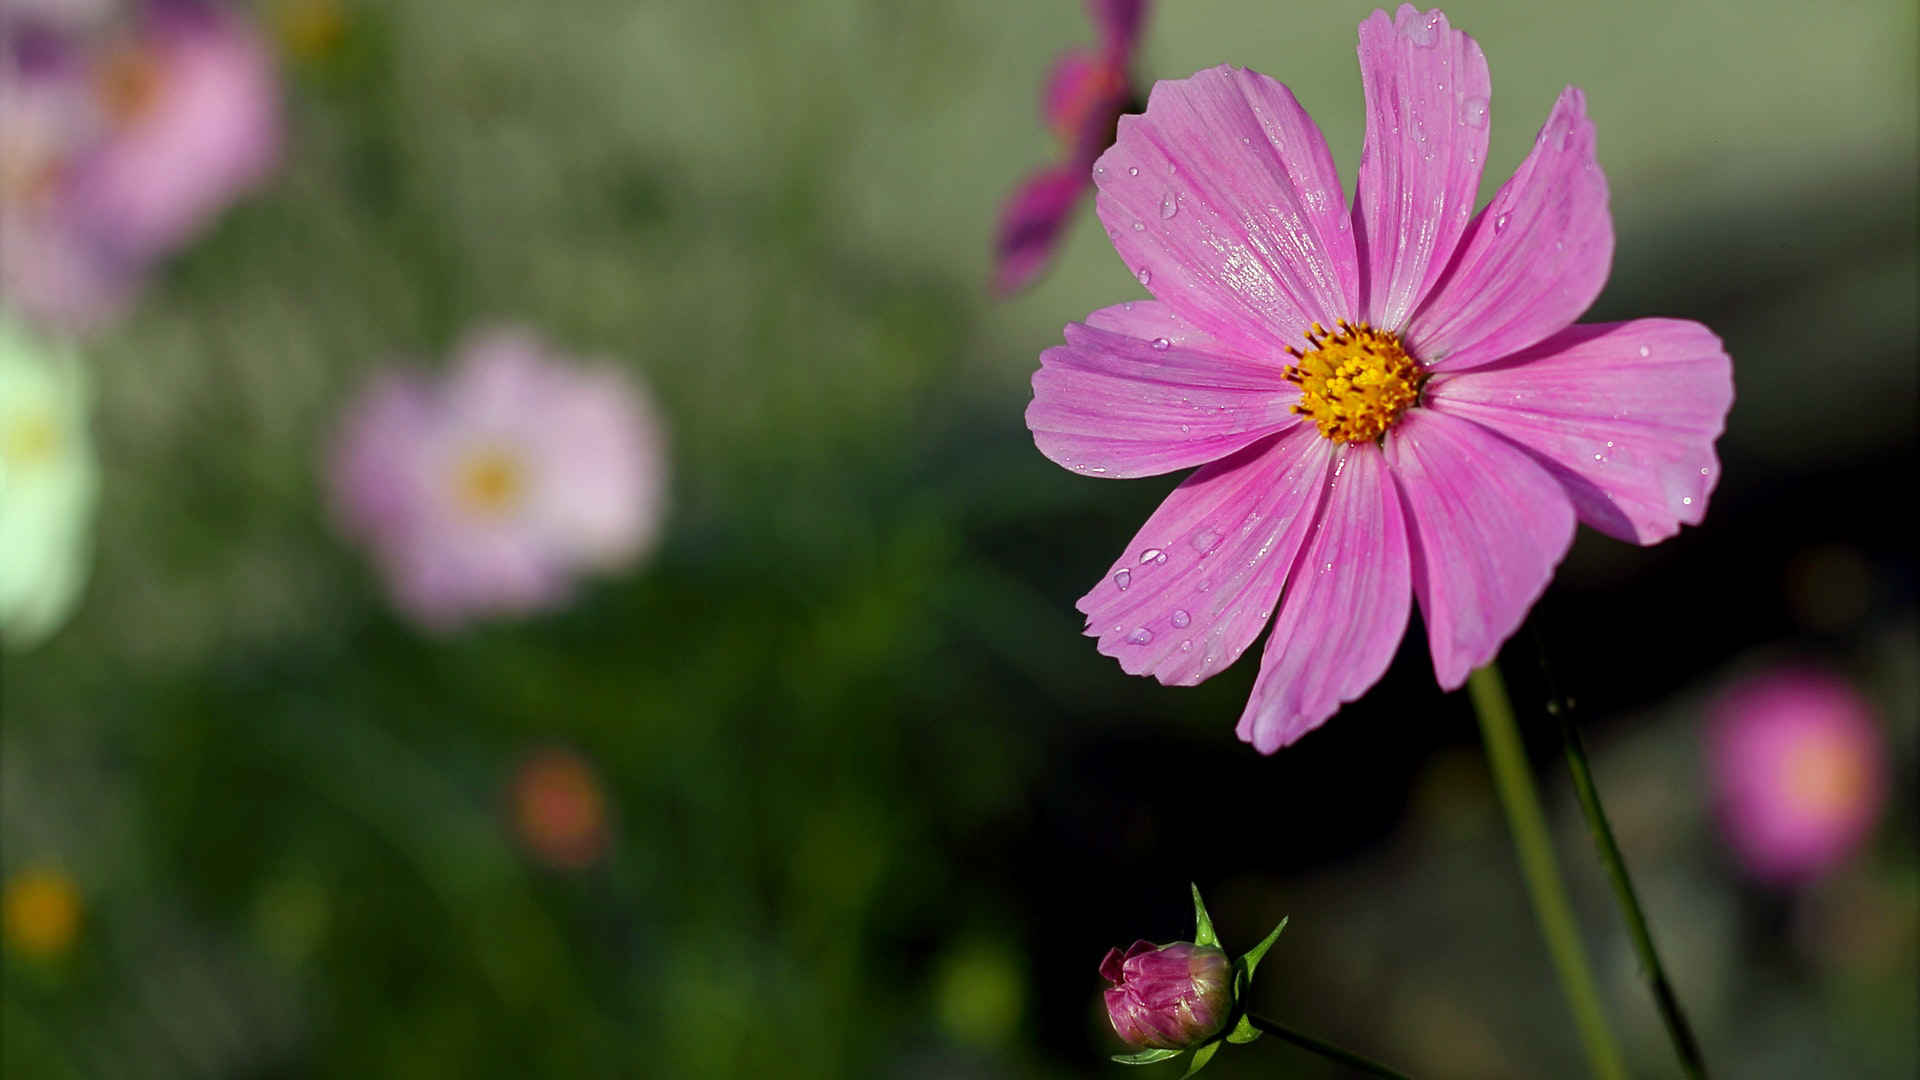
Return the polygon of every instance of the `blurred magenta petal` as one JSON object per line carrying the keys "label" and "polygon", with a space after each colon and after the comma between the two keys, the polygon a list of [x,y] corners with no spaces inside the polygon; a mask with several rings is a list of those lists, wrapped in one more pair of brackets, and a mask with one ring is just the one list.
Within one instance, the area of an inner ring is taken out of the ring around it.
{"label": "blurred magenta petal", "polygon": [[1452,29],[1441,11],[1422,13],[1403,3],[1394,19],[1379,10],[1360,24],[1358,49],[1367,109],[1367,125],[1353,210],[1356,243],[1366,270],[1359,310],[1363,319],[1377,327],[1399,330],[1446,266],[1472,213],[1488,147],[1490,76],[1480,46],[1466,34]]}
{"label": "blurred magenta petal", "polygon": [[1323,137],[1286,87],[1256,72],[1222,67],[1154,86],[1145,115],[1123,117],[1116,142],[1094,165],[1098,212],[1123,260],[1139,282],[1186,320],[1248,356],[1272,356],[1291,346],[1314,321],[1328,324],[1353,311],[1358,292],[1357,266],[1341,186]]}
{"label": "blurred magenta petal", "polygon": [[1084,169],[1072,165],[1047,168],[1029,177],[1012,193],[1003,209],[996,240],[995,290],[1004,296],[1025,288],[1046,266],[1058,244],[1073,209],[1088,183]]}
{"label": "blurred magenta petal", "polygon": [[1002,297],[1023,290],[1043,272],[1058,247],[1071,212],[1089,186],[1091,161],[1113,142],[1116,121],[1134,95],[1129,73],[1145,3],[1095,3],[1089,4],[1089,13],[1102,31],[1103,45],[1098,51],[1075,49],[1060,56],[1042,83],[1041,116],[1062,144],[1066,160],[1035,172],[1021,182],[1004,204],[995,236],[993,289]]}
{"label": "blurred magenta petal", "polygon": [[1431,410],[1410,411],[1385,445],[1386,456],[1405,500],[1411,525],[1413,584],[1427,630],[1436,678],[1443,690],[1458,689],[1472,669],[1491,661],[1547,586],[1575,531],[1575,514],[1556,479],[1521,450],[1486,428]]}
{"label": "blurred magenta petal", "polygon": [[1260,74],[1221,66],[1154,87],[1145,115],[1122,118],[1116,142],[1094,167],[1099,213],[1130,272],[1158,298],[1101,309],[1043,353],[1027,420],[1039,450],[1065,467],[1100,476],[1137,476],[1197,465],[1080,605],[1101,648],[1128,672],[1180,683],[1200,682],[1244,650],[1279,602],[1239,735],[1265,753],[1292,742],[1369,689],[1390,662],[1418,593],[1438,683],[1449,690],[1494,656],[1547,585],[1579,519],[1643,544],[1699,519],[1719,470],[1712,449],[1732,400],[1730,361],[1704,327],[1668,320],[1569,329],[1604,284],[1613,245],[1606,190],[1580,91],[1566,90],[1528,157],[1486,210],[1465,224],[1485,154],[1489,75],[1477,45],[1440,14],[1403,6],[1394,20],[1376,12],[1359,29],[1370,126],[1351,216],[1324,140],[1286,87]]}
{"label": "blurred magenta petal", "polygon": [[1328,719],[1342,704],[1358,699],[1385,671],[1405,630],[1410,608],[1410,574],[1407,527],[1398,494],[1379,448],[1370,443],[1354,443],[1337,450],[1325,500],[1313,537],[1294,563],[1252,693],[1238,725],[1238,735],[1266,754],[1295,741]]}
{"label": "blurred magenta petal", "polygon": [[439,383],[397,373],[380,376],[345,416],[329,464],[335,511],[346,534],[368,545],[399,608],[430,628],[447,629],[475,617],[540,611],[565,603],[581,573],[624,566],[642,555],[657,537],[665,494],[664,446],[658,419],[639,387],[609,368],[581,368],[553,355],[525,330],[503,329],[478,333],[463,344],[455,370]]}
{"label": "blurred magenta petal", "polygon": [[1565,328],[1586,311],[1606,282],[1614,246],[1606,182],[1595,157],[1595,130],[1585,114],[1584,94],[1571,86],[1563,92],[1528,157],[1469,227],[1454,264],[1408,325],[1408,337],[1434,370],[1462,370],[1497,360],[1528,347]]}
{"label": "blurred magenta petal", "polygon": [[1428,393],[1434,411],[1461,416],[1499,432],[1545,459],[1564,485],[1584,523],[1617,538],[1643,544],[1656,542],[1702,520],[1720,469],[1714,448],[1732,401],[1731,362],[1717,336],[1697,322],[1643,318],[1632,322],[1573,326],[1498,364],[1434,378]]}
{"label": "blurred magenta petal", "polygon": [[1067,344],[1047,350],[1033,379],[1034,395],[1026,419],[1043,454],[1076,472],[1115,477],[1154,475],[1215,460],[1300,421],[1290,410],[1297,394],[1274,366],[1172,344],[1170,338],[1143,339],[1101,330],[1085,324],[1070,324],[1065,331]]}
{"label": "blurred magenta petal", "polygon": [[1845,861],[1866,840],[1886,800],[1888,755],[1873,708],[1851,685],[1836,676],[1809,669],[1783,668],[1746,679],[1723,691],[1707,706],[1707,763],[1724,835],[1741,866],[1754,878],[1786,886],[1811,881]]}
{"label": "blurred magenta petal", "polygon": [[1315,517],[1334,449],[1308,425],[1296,424],[1290,431],[1195,471],[1163,502],[1100,581],[1077,604],[1087,618],[1085,633],[1099,639],[1098,651],[1116,659],[1129,674],[1150,674],[1163,683],[1194,685],[1229,665],[1251,645],[1269,619],[1291,563]]}

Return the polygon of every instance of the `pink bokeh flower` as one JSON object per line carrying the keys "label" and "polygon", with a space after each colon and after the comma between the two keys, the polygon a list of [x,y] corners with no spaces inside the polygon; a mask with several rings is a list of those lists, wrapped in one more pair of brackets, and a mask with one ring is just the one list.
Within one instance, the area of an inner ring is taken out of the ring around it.
{"label": "pink bokeh flower", "polygon": [[1664,318],[1572,326],[1605,284],[1614,244],[1606,189],[1581,91],[1564,90],[1525,161],[1478,215],[1472,209],[1487,149],[1490,78],[1480,47],[1439,13],[1404,7],[1361,23],[1358,46],[1369,121],[1351,211],[1322,135],[1285,86],[1253,71],[1222,67],[1154,86],[1144,115],[1121,118],[1115,145],[1096,162],[1097,210],[1126,266],[1157,298],[1110,306],[1065,329],[1066,344],[1044,351],[1026,419],[1043,454],[1078,473],[1131,478],[1202,466],[1176,488],[1079,606],[1102,653],[1166,684],[1195,684],[1227,667],[1274,621],[1238,734],[1264,753],[1293,742],[1365,692],[1387,669],[1418,596],[1439,685],[1455,689],[1514,632],[1570,544],[1576,519],[1617,538],[1649,545],[1701,520],[1720,469],[1713,449],[1732,399],[1731,364],[1718,339],[1701,324]]}
{"label": "pink bokeh flower", "polygon": [[996,234],[994,287],[1002,295],[1014,293],[1030,284],[1045,268],[1059,242],[1069,215],[1091,185],[1090,170],[1093,161],[1112,143],[1117,120],[1136,98],[1130,71],[1145,14],[1146,0],[1088,0],[1087,10],[1102,40],[1098,50],[1072,49],[1056,61],[1042,88],[1041,111],[1043,122],[1061,142],[1067,160],[1031,173],[1005,202]]}
{"label": "pink bokeh flower", "polygon": [[329,474],[336,517],[347,534],[368,544],[398,608],[430,629],[447,630],[473,618],[553,609],[566,601],[579,574],[628,566],[652,545],[660,528],[666,482],[663,435],[650,400],[638,385],[611,368],[582,368],[554,355],[528,331],[505,328],[477,332],[459,349],[455,370],[441,382],[393,371],[379,376],[347,413],[333,449]]}
{"label": "pink bokeh flower", "polygon": [[1796,884],[1815,878],[1844,861],[1865,840],[1885,801],[1887,782],[1886,752],[1873,709],[1849,683],[1827,673],[1788,667],[1751,677],[1724,690],[1708,706],[1705,737],[1709,775],[1725,839],[1743,868],[1755,878],[1775,884]]}
{"label": "pink bokeh flower", "polygon": [[0,281],[10,304],[34,321],[64,329],[94,328],[120,314],[148,267],[184,245],[237,196],[260,182],[277,163],[281,140],[280,94],[271,54],[250,24],[233,12],[193,0],[146,0],[134,18],[83,31],[29,11],[6,18],[0,60],[0,238]]}

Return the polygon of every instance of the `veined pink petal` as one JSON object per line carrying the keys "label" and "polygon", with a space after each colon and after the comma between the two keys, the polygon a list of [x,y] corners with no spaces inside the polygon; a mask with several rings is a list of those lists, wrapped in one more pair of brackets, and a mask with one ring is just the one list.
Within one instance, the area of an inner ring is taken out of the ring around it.
{"label": "veined pink petal", "polygon": [[1582,91],[1570,86],[1564,90],[1527,159],[1470,226],[1453,263],[1409,323],[1409,345],[1431,370],[1462,370],[1488,363],[1534,344],[1571,324],[1588,308],[1604,284],[1610,267],[1613,239],[1606,182],[1595,157],[1595,130],[1586,116]]}
{"label": "veined pink petal", "polygon": [[1087,0],[1088,15],[1100,33],[1103,43],[1109,51],[1120,56],[1123,61],[1135,50],[1145,15],[1146,0]]}
{"label": "veined pink petal", "polygon": [[1285,433],[1197,471],[1170,494],[1099,583],[1077,605],[1088,618],[1087,635],[1099,638],[1099,652],[1117,659],[1129,674],[1151,674],[1164,684],[1195,684],[1232,663],[1255,639],[1268,620],[1286,572],[1318,510],[1334,445],[1303,422]]}
{"label": "veined pink petal", "polygon": [[996,238],[995,290],[1004,296],[1021,290],[1037,276],[1053,255],[1071,211],[1089,184],[1085,167],[1070,165],[1050,167],[1030,175],[1010,196],[1003,209]]}
{"label": "veined pink petal", "polygon": [[1701,521],[1720,468],[1713,448],[1733,399],[1731,362],[1718,338],[1698,322],[1645,318],[1629,322],[1573,326],[1496,365],[1432,379],[1426,392],[1432,410],[1461,416],[1491,428],[1541,456],[1565,486],[1582,521],[1612,536],[1646,545]]}
{"label": "veined pink petal", "polygon": [[1316,321],[1329,326],[1356,311],[1358,269],[1340,181],[1323,137],[1287,87],[1256,72],[1220,67],[1154,86],[1145,115],[1121,117],[1116,143],[1095,163],[1096,207],[1120,255],[1140,282],[1192,324],[1248,355],[1278,355]]}
{"label": "veined pink petal", "polygon": [[1491,85],[1487,64],[1478,44],[1469,35],[1451,28],[1440,10],[1423,13],[1404,3],[1394,19],[1379,10],[1360,24],[1358,50],[1367,106],[1367,128],[1353,208],[1354,232],[1362,269],[1360,316],[1377,327],[1399,331],[1446,267],[1471,216],[1487,152]]}
{"label": "veined pink petal", "polygon": [[1229,353],[1217,341],[1179,317],[1165,304],[1152,300],[1126,302],[1093,311],[1084,321],[1088,326],[1151,342],[1162,338],[1170,344],[1218,354]]}
{"label": "veined pink petal", "polygon": [[[1145,339],[1077,323],[1065,327],[1066,344],[1043,351],[1026,420],[1043,455],[1073,471],[1108,477],[1134,477],[1158,474],[1215,461],[1273,433],[1302,422],[1289,408],[1298,398],[1298,389],[1282,377],[1283,367],[1221,352],[1210,341],[1173,343],[1185,324],[1170,316],[1164,336]],[[1146,330],[1154,329],[1150,312],[1107,318],[1103,311],[1092,318]]]}
{"label": "veined pink petal", "polygon": [[1503,642],[1516,631],[1569,546],[1575,527],[1575,513],[1559,483],[1527,454],[1485,428],[1424,408],[1408,412],[1385,441],[1385,455],[1406,505],[1410,526],[1413,589],[1421,605],[1437,680],[1444,690],[1458,689],[1472,669],[1491,660]]}
{"label": "veined pink petal", "polygon": [[1379,447],[1371,443],[1349,443],[1338,454],[1325,505],[1312,536],[1291,571],[1248,705],[1237,726],[1238,736],[1265,754],[1291,743],[1329,718],[1343,703],[1356,700],[1384,673],[1404,632],[1410,608],[1410,573],[1407,529],[1401,504]]}

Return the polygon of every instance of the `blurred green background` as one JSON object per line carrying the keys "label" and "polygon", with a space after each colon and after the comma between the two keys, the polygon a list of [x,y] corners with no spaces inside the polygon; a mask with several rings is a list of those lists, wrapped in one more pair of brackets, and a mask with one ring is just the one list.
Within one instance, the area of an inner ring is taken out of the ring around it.
{"label": "blurred green background", "polygon": [[[79,929],[56,956],[6,954],[0,1064],[7,1077],[1066,1076],[1115,1074],[1094,968],[1107,945],[1188,934],[1187,881],[1199,882],[1230,945],[1292,917],[1255,994],[1267,1012],[1428,1077],[1574,1076],[1579,1050],[1530,918],[1464,701],[1436,691],[1417,629],[1382,686],[1299,746],[1262,759],[1232,737],[1252,662],[1188,691],[1128,678],[1093,649],[1072,606],[1174,481],[1105,482],[1067,475],[1035,452],[1021,419],[1038,353],[1086,311],[1141,294],[1084,205],[1053,274],[1011,303],[985,293],[997,204],[1021,175],[1057,153],[1035,117],[1039,81],[1055,53],[1094,39],[1078,2],[344,1],[338,41],[286,56],[290,154],[277,179],[166,269],[130,320],[92,346],[105,483],[93,580],[75,620],[45,648],[1,659],[0,870],[57,866],[80,897]],[[1597,771],[1680,991],[1722,1076],[1910,1077],[1916,1072],[1915,619],[1911,501],[1916,390],[1916,6],[1907,0],[1828,5],[1493,2],[1447,9],[1485,47],[1496,83],[1486,195],[1505,179],[1564,83],[1587,90],[1619,232],[1614,275],[1592,318],[1674,315],[1709,322],[1734,355],[1739,398],[1721,447],[1725,473],[1708,525],[1651,550],[1583,534],[1534,621],[1595,745]],[[434,364],[470,324],[523,320],[571,352],[617,356],[655,388],[671,427],[674,490],[665,546],[646,567],[590,588],[568,613],[427,640],[391,615],[368,566],[327,521],[318,463],[338,410],[368,371],[401,358]],[[1743,886],[1706,818],[1698,751],[1700,703],[1734,672],[1809,656],[1854,676],[1888,719],[1897,791],[1868,851],[1838,875],[1792,897]],[[1151,80],[1233,61],[1287,81],[1320,124],[1350,185],[1364,125],[1353,33],[1368,4],[1172,0],[1152,13],[1140,75]],[[1638,1076],[1674,1070],[1545,731],[1537,751],[1586,929]],[[612,844],[590,868],[548,869],[514,839],[509,785],[529,753],[568,746],[598,772]],[[1337,1075],[1271,1040],[1217,1058],[1217,1076]],[[1507,658],[1524,713],[1540,701],[1524,636]]]}

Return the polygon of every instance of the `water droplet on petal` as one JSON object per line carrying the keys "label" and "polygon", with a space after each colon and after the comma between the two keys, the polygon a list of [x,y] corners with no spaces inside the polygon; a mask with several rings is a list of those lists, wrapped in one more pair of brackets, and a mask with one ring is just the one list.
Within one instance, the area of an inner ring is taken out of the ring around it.
{"label": "water droplet on petal", "polygon": [[1646,358],[1650,356],[1651,351],[1648,346],[1643,345],[1638,348],[1638,355],[1643,358]]}
{"label": "water droplet on petal", "polygon": [[1219,544],[1221,537],[1219,533],[1211,529],[1204,529],[1193,537],[1191,543],[1194,548],[1203,553],[1210,551]]}
{"label": "water droplet on petal", "polygon": [[1437,26],[1442,14],[1436,10],[1428,15],[1425,19],[1408,27],[1405,33],[1414,45],[1421,47],[1432,47],[1437,41]]}
{"label": "water droplet on petal", "polygon": [[1113,575],[1113,579],[1119,590],[1124,591],[1129,588],[1131,580],[1131,574],[1129,570],[1121,569]]}
{"label": "water droplet on petal", "polygon": [[1138,221],[1134,221],[1131,228],[1135,231],[1144,231],[1144,224]]}
{"label": "water droplet on petal", "polygon": [[1177,628],[1185,628],[1190,624],[1191,618],[1188,612],[1184,610],[1176,610],[1172,613],[1171,620],[1172,625]]}
{"label": "water droplet on petal", "polygon": [[1163,220],[1174,218],[1178,211],[1178,205],[1177,196],[1171,191],[1165,193],[1160,205],[1160,215]]}
{"label": "water droplet on petal", "polygon": [[1150,548],[1143,552],[1140,558],[1140,564],[1145,565],[1149,563],[1164,563],[1166,559],[1165,552],[1157,548]]}
{"label": "water droplet on petal", "polygon": [[1465,99],[1462,106],[1462,121],[1472,127],[1484,127],[1487,122],[1489,107],[1489,101],[1485,97],[1473,96]]}
{"label": "water droplet on petal", "polygon": [[1164,337],[1152,339],[1151,346],[1155,351],[1164,351],[1168,349],[1171,344],[1170,340]]}
{"label": "water droplet on petal", "polygon": [[1145,286],[1150,284],[1152,275],[1150,270],[1144,267],[1138,270],[1136,277],[1141,285]]}
{"label": "water droplet on petal", "polygon": [[1511,214],[1503,212],[1497,216],[1494,225],[1494,232],[1497,235],[1504,231],[1510,222]]}
{"label": "water droplet on petal", "polygon": [[1139,176],[1139,169],[1136,167],[1129,167],[1128,172],[1130,176]]}
{"label": "water droplet on petal", "polygon": [[1683,497],[1682,501],[1683,505],[1691,505],[1693,501],[1692,497]]}
{"label": "water droplet on petal", "polygon": [[1192,650],[1193,644],[1191,640],[1186,640],[1181,643],[1180,650],[1183,652],[1189,652]]}
{"label": "water droplet on petal", "polygon": [[1143,626],[1134,629],[1126,639],[1128,643],[1136,645],[1147,645],[1153,640],[1153,633],[1147,628]]}

